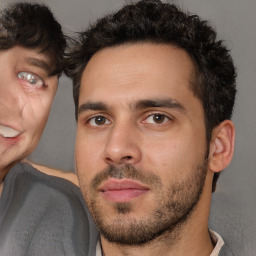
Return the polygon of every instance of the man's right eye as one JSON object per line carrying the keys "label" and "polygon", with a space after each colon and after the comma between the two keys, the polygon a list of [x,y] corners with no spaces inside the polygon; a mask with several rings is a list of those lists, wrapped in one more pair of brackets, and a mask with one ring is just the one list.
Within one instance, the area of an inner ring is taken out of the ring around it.
{"label": "man's right eye", "polygon": [[26,72],[22,71],[24,72],[19,72],[17,75],[19,79],[23,80],[29,83],[32,87],[39,88],[45,87],[45,83],[39,76],[29,72]]}
{"label": "man's right eye", "polygon": [[107,125],[111,123],[110,120],[109,120],[105,117],[100,115],[89,119],[88,123],[89,125],[94,127]]}

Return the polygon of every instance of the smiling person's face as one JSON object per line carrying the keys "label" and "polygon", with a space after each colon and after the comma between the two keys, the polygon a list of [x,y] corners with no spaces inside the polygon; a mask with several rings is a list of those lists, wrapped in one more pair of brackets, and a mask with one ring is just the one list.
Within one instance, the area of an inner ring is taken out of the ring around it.
{"label": "smiling person's face", "polygon": [[96,223],[104,237],[109,241],[125,244],[139,244],[150,240],[173,228],[178,224],[184,222],[195,208],[205,187],[205,180],[208,174],[207,167],[208,148],[207,146],[204,113],[201,101],[195,96],[191,88],[194,81],[194,65],[186,52],[178,48],[165,45],[143,43],[106,48],[93,55],[83,73],[80,91],[75,159],[82,192]]}
{"label": "smiling person's face", "polygon": [[58,80],[57,75],[53,76],[49,76],[49,59],[43,54],[35,50],[31,50],[16,46],[8,51],[0,51],[0,138],[0,178],[3,178],[13,164],[29,155],[37,145],[46,123],[52,102],[57,89]]}

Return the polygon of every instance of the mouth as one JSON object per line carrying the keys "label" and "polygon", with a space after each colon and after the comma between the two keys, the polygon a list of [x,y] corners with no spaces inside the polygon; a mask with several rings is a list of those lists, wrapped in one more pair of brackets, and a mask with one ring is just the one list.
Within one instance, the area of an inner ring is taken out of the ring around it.
{"label": "mouth", "polygon": [[103,196],[107,201],[116,202],[127,202],[142,195],[146,193],[150,190],[148,187],[143,185],[136,181],[128,179],[115,179],[111,178],[111,179],[105,182],[99,189]]}
{"label": "mouth", "polygon": [[8,126],[7,126],[0,124],[0,136],[4,137],[5,138],[14,138],[21,134],[21,132],[14,129]]}

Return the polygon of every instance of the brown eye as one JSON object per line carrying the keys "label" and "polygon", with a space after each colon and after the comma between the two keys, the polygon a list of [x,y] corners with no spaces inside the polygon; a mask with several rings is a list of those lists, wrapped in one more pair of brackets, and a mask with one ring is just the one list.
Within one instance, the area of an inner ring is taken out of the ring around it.
{"label": "brown eye", "polygon": [[147,117],[144,122],[150,124],[162,124],[167,122],[170,121],[170,118],[164,114],[156,113],[154,114],[152,114]]}
{"label": "brown eye", "polygon": [[96,116],[92,118],[91,118],[88,123],[92,126],[95,127],[100,126],[107,125],[111,123],[106,117],[102,116]]}
{"label": "brown eye", "polygon": [[106,120],[106,118],[102,116],[98,116],[95,118],[95,122],[97,125],[101,125],[105,124]]}
{"label": "brown eye", "polygon": [[153,118],[154,122],[159,124],[164,122],[166,117],[163,115],[159,114],[155,114],[154,116],[153,114]]}

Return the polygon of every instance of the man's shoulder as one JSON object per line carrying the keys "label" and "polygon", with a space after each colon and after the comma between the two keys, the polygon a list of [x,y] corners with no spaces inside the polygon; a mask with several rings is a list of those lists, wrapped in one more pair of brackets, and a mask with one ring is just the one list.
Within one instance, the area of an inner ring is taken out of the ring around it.
{"label": "man's shoulder", "polygon": [[[73,214],[80,215],[86,215],[88,211],[78,186],[68,180],[61,177],[53,176],[50,175],[38,170],[28,163],[19,163],[12,168],[7,175],[4,182],[4,186],[0,208],[5,207],[5,211],[10,207],[15,207],[25,205],[28,207],[36,207],[36,211],[44,210],[47,205],[49,208],[47,213],[59,211],[59,215],[60,217],[68,214],[68,210],[76,209]],[[61,211],[65,207],[65,211]]]}
{"label": "man's shoulder", "polygon": [[[29,252],[25,255],[87,255],[92,249],[90,242],[95,241],[98,234],[82,196],[78,187],[72,183],[64,179],[47,175],[37,170],[29,164],[19,163],[11,169],[6,177],[2,196],[0,202],[0,255],[21,255],[21,252]],[[96,241],[94,246],[96,247]]]}

